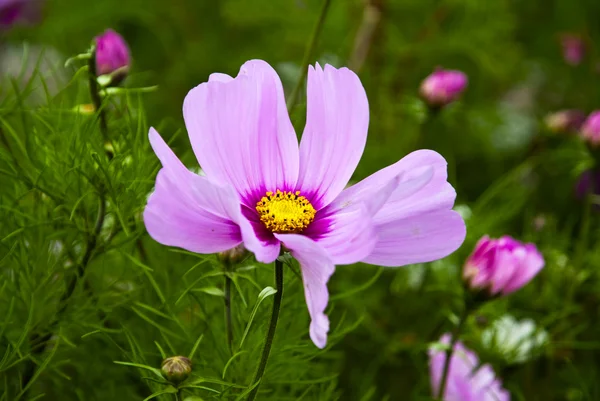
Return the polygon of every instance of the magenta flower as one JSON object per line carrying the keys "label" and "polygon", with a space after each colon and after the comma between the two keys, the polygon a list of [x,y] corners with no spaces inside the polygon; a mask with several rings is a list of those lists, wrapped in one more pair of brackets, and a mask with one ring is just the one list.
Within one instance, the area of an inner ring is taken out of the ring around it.
{"label": "magenta flower", "polygon": [[42,0],[0,0],[0,29],[7,29],[19,23],[29,23],[37,21],[39,17],[39,10],[41,6]]}
{"label": "magenta flower", "polygon": [[[487,364],[481,365],[475,353],[467,349],[462,343],[457,342],[454,347],[453,353],[450,361],[445,389],[442,401],[510,401],[510,394],[502,386],[501,380],[497,379],[491,366]],[[434,397],[438,395],[447,353],[443,350],[436,350],[430,349],[429,353],[430,361],[430,374],[432,390]],[[439,341],[449,346],[450,342],[450,334],[445,334]]]}
{"label": "magenta flower", "polygon": [[561,110],[548,114],[545,119],[545,123],[549,130],[556,133],[569,133],[578,132],[586,118],[586,114],[579,110],[574,109],[572,110]]}
{"label": "magenta flower", "polygon": [[109,74],[118,73],[119,79],[123,79],[127,73],[130,66],[131,61],[129,49],[125,40],[114,30],[109,29],[100,35],[94,38],[96,49],[95,53],[96,69],[97,76]]}
{"label": "magenta flower", "polygon": [[600,142],[600,109],[591,113],[582,125],[580,133],[583,138],[592,146],[597,146]]}
{"label": "magenta flower", "polygon": [[212,74],[208,81],[191,90],[184,100],[183,113],[193,150],[206,176],[199,176],[189,171],[177,158],[154,129],[150,129],[150,141],[163,166],[157,177],[155,191],[150,197],[143,217],[148,231],[157,242],[199,253],[223,252],[242,243],[260,262],[269,263],[277,259],[283,246],[300,262],[308,308],[311,318],[310,337],[318,347],[325,347],[330,322],[324,313],[329,297],[326,285],[337,264],[351,264],[359,261],[386,266],[399,266],[442,258],[458,248],[465,238],[465,225],[458,213],[451,211],[456,193],[446,179],[446,162],[439,154],[428,150],[417,151],[345,190],[365,148],[369,118],[367,97],[358,77],[347,68],[337,69],[330,66],[310,68],[308,74],[307,119],[300,146],[287,112],[281,82],[275,71],[264,61],[254,60],[243,64],[236,79],[224,74]]}
{"label": "magenta flower", "polygon": [[460,71],[438,68],[423,81],[420,88],[420,94],[426,102],[432,106],[444,106],[458,99],[465,89],[468,82],[467,75]]}
{"label": "magenta flower", "polygon": [[562,47],[563,57],[566,63],[570,65],[575,66],[579,65],[583,59],[585,52],[585,43],[579,35],[573,34],[564,34],[561,38],[561,43]]}
{"label": "magenta flower", "polygon": [[466,261],[463,271],[463,278],[471,289],[489,291],[489,295],[507,295],[521,288],[534,278],[543,267],[545,263],[543,257],[534,244],[523,244],[509,236],[504,236],[498,239],[491,239],[487,236],[483,236],[476,245],[473,252]]}

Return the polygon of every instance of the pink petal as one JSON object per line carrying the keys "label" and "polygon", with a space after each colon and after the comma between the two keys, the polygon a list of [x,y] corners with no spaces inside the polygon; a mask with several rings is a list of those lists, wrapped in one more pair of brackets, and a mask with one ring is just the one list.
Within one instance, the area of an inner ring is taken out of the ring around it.
{"label": "pink petal", "polygon": [[527,245],[525,246],[527,253],[521,262],[515,273],[507,283],[502,292],[504,294],[509,294],[521,288],[534,278],[541,270],[545,264],[543,257],[536,247],[531,245]]}
{"label": "pink petal", "polygon": [[324,218],[321,224],[327,224],[327,229],[318,236],[312,237],[309,229],[304,234],[312,238],[325,248],[331,260],[335,264],[350,264],[359,262],[370,254],[374,248],[377,238],[374,225],[371,216],[364,204],[355,204],[332,212],[332,214]]}
{"label": "pink petal", "polygon": [[259,241],[248,220],[242,215],[238,195],[231,186],[221,186],[212,182],[206,177],[199,176],[189,171],[179,160],[156,131],[152,128],[149,134],[151,144],[163,166],[157,177],[155,191],[150,197],[144,212],[144,222],[149,233],[156,241],[169,246],[177,246],[192,252],[205,253],[221,252],[237,246],[243,241],[246,248],[253,252],[258,260],[265,263],[272,262],[277,256],[273,257],[268,247]]}
{"label": "pink petal", "polygon": [[[455,197],[455,192],[451,185],[447,183],[446,162],[442,156],[432,150],[419,150],[409,154],[396,163],[378,171],[370,176],[342,192],[335,202],[378,202],[383,198],[386,202],[375,209],[378,222],[383,222],[427,211],[452,208]],[[398,177],[398,185],[389,197],[385,198],[380,195],[383,189],[394,177]]]}
{"label": "pink petal", "polygon": [[317,210],[327,205],[336,198],[349,181],[362,155],[366,141],[369,119],[368,101],[363,87],[357,75],[346,68],[337,69],[327,64],[323,70],[317,63],[315,68],[309,66],[307,94],[307,119],[300,146],[300,173],[298,181],[300,190],[305,194],[309,194],[310,198]]}
{"label": "pink petal", "polygon": [[401,266],[409,264],[428,262],[442,258],[455,251],[463,243],[466,233],[465,224],[459,214],[451,210],[439,210],[381,223],[376,221],[376,229],[378,237],[378,241],[372,253],[362,261],[367,263],[385,266]]}
{"label": "pink petal", "polygon": [[[437,210],[448,210],[453,207],[456,194],[453,188],[447,181],[446,161],[442,156],[432,150],[420,150],[411,153],[390,167],[394,167],[388,174],[402,172],[402,179],[398,188],[374,217],[377,223],[384,223]],[[415,180],[409,191],[401,185],[408,180]],[[434,170],[430,180],[423,184],[429,170]]]}
{"label": "pink petal", "polygon": [[237,195],[233,189],[214,185],[205,178],[190,172],[177,158],[155,130],[151,128],[150,133],[151,144],[164,167],[158,174],[154,193],[150,197],[144,212],[144,221],[149,234],[157,241],[165,245],[179,247],[193,252],[208,253],[224,251],[234,247],[243,242],[239,226],[231,218],[239,207]]}
{"label": "pink petal", "polygon": [[290,251],[293,257],[299,261],[302,272],[304,284],[306,301],[311,318],[310,331],[310,336],[315,345],[320,348],[325,348],[327,340],[327,334],[329,330],[329,319],[324,313],[328,302],[329,296],[327,287],[327,283],[329,279],[334,272],[335,266],[329,257],[326,250],[319,244],[306,236],[295,234],[275,234],[275,237],[281,241]]}
{"label": "pink petal", "polygon": [[286,190],[295,186],[298,175],[298,147],[295,133],[287,113],[281,81],[274,70],[264,61],[252,60],[242,66],[237,77],[231,80],[223,74],[212,74],[209,81],[191,90],[185,98],[183,112],[193,149],[201,166],[208,177],[214,181],[228,183],[234,187],[248,206],[253,207],[257,197],[262,195],[268,190],[273,191],[277,189]]}

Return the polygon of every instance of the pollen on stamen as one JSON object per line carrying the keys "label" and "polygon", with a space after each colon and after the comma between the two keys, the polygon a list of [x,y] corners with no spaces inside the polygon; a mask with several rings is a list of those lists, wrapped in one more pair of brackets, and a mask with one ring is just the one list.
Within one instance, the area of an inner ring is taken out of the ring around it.
{"label": "pollen on stamen", "polygon": [[314,219],[316,211],[306,197],[300,195],[300,191],[284,191],[276,190],[275,194],[269,190],[256,204],[256,209],[259,215],[260,219],[268,230],[275,233],[301,233]]}

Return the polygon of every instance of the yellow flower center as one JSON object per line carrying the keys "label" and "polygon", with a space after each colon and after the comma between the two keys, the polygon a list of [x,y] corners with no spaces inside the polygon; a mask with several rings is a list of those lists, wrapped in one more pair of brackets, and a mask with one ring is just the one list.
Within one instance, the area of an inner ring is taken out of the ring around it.
{"label": "yellow flower center", "polygon": [[278,190],[274,193],[269,191],[257,202],[256,209],[260,217],[260,219],[268,230],[275,233],[301,233],[314,219],[316,211],[306,197],[300,195],[300,191],[292,192]]}

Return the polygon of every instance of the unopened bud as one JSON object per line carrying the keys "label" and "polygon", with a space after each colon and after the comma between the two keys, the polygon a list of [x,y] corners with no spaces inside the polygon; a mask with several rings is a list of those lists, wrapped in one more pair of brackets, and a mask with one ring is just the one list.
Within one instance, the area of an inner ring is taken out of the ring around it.
{"label": "unopened bud", "polygon": [[182,382],[188,378],[192,370],[192,363],[190,359],[186,357],[180,356],[173,356],[175,357],[170,357],[163,360],[161,368],[163,376],[171,383],[177,384]]}
{"label": "unopened bud", "polygon": [[242,243],[240,245],[223,252],[218,253],[218,258],[223,264],[228,265],[232,265],[241,261],[245,258],[248,252]]}
{"label": "unopened bud", "polygon": [[454,70],[446,70],[438,67],[434,72],[424,79],[421,85],[420,90],[421,97],[432,107],[439,107],[444,106],[458,99],[465,89],[468,83],[468,78],[463,72]]}
{"label": "unopened bud", "polygon": [[559,110],[561,111],[554,112],[547,115],[544,120],[546,127],[551,131],[555,133],[570,133],[577,132],[581,127],[586,118],[586,114],[579,110]]}
{"label": "unopened bud", "polygon": [[124,79],[129,71],[131,60],[129,49],[127,44],[120,34],[114,31],[109,29],[94,39],[95,45],[95,58],[96,76],[101,77],[100,82],[102,86],[117,85]]}

